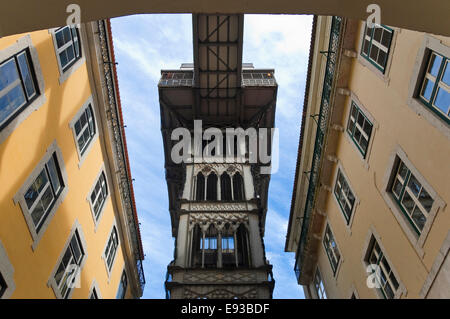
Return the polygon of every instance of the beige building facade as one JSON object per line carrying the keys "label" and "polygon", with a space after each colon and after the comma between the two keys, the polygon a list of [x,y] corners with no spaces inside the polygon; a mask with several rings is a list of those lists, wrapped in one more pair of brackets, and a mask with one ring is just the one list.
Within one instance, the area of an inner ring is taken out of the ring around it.
{"label": "beige building facade", "polygon": [[314,19],[309,66],[295,181],[285,251],[296,252],[295,272],[307,298],[450,298],[450,217],[448,211],[450,196],[450,116],[450,39],[446,37],[380,25],[369,29],[364,21],[319,16]]}

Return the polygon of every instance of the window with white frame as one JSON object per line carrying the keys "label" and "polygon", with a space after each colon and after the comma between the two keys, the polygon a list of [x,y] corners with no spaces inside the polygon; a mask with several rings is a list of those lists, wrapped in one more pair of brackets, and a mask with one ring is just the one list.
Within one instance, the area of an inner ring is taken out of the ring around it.
{"label": "window with white frame", "polygon": [[404,162],[398,159],[398,163],[394,167],[395,176],[390,190],[396,202],[419,236],[423,229],[434,202],[434,200],[426,189],[418,180]]}
{"label": "window with white frame", "polygon": [[56,153],[53,154],[43,168],[37,177],[33,182],[24,195],[24,199],[36,230],[38,233],[57,199],[63,190],[64,186],[59,165],[57,158]]}
{"label": "window with white frame", "polygon": [[372,28],[371,28],[366,24],[364,32],[361,50],[361,55],[382,72],[384,73],[386,68],[393,35],[393,30],[387,26],[374,24]]}
{"label": "window with white frame", "polygon": [[373,125],[364,114],[353,100],[351,103],[351,110],[349,116],[347,128],[347,132],[365,159],[372,131]]}
{"label": "window with white frame", "polygon": [[88,146],[94,138],[96,131],[95,122],[91,103],[87,106],[84,110],[78,119],[74,124],[75,135],[76,135],[77,146],[81,155],[85,152]]}
{"label": "window with white frame", "polygon": [[317,295],[319,299],[328,299],[326,293],[322,279],[320,272],[318,266],[314,277],[314,285]]}
{"label": "window with white frame", "polygon": [[334,192],[336,198],[339,204],[341,210],[348,224],[350,220],[353,210],[355,203],[355,197],[346,180],[340,169],[338,170]]}
{"label": "window with white frame", "polygon": [[28,49],[24,49],[6,60],[7,61],[0,62],[0,130],[6,126],[9,122],[40,95],[39,88],[37,84],[31,57]]}
{"label": "window with white frame", "polygon": [[108,195],[108,189],[107,187],[105,174],[106,173],[102,172],[99,177],[91,194],[90,197],[91,204],[93,209],[96,221],[98,221],[101,211],[106,201],[106,199]]}
{"label": "window with white frame", "polygon": [[431,51],[429,56],[427,65],[420,89],[419,96],[420,101],[434,112],[445,121],[450,124],[450,67],[449,58],[432,51]]}
{"label": "window with white frame", "polygon": [[122,274],[121,279],[119,285],[118,291],[116,297],[116,299],[125,299],[126,292],[128,283],[127,280],[127,276],[125,270],[124,270]]}
{"label": "window with white frame", "polygon": [[376,289],[378,289],[382,294],[384,298],[388,299],[392,299],[395,297],[396,293],[399,288],[399,282],[394,273],[391,266],[375,238],[372,236],[367,255],[365,262],[372,265],[375,271]]}
{"label": "window with white frame", "polygon": [[65,26],[58,29],[54,32],[56,51],[58,62],[62,73],[68,70],[77,60],[81,58],[82,54],[81,49],[81,43],[79,37],[79,29],[75,26]]}
{"label": "window with white frame", "polygon": [[323,240],[323,244],[331,266],[334,275],[336,273],[341,257],[337,244],[329,226],[327,223]]}
{"label": "window with white frame", "polygon": [[73,284],[76,279],[77,274],[80,270],[80,267],[85,255],[84,249],[83,249],[79,235],[78,230],[75,231],[65,252],[54,276],[54,279],[58,288],[61,298],[67,298],[73,288]]}
{"label": "window with white frame", "polygon": [[117,231],[115,226],[114,225],[104,253],[105,258],[107,266],[109,271],[112,269],[117,251],[118,245],[118,238]]}

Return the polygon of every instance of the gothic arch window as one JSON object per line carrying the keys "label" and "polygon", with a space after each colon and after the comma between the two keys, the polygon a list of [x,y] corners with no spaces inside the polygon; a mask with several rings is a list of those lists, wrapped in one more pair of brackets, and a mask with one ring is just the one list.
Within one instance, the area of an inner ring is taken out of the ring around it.
{"label": "gothic arch window", "polygon": [[221,186],[221,200],[227,201],[231,201],[232,199],[231,179],[228,173],[224,172],[221,176],[220,178]]}
{"label": "gothic arch window", "polygon": [[247,229],[242,223],[238,228],[236,232],[236,241],[235,246],[237,250],[237,257],[238,261],[237,262],[239,267],[249,267],[250,265],[250,254],[249,249],[248,234]]}
{"label": "gothic arch window", "polygon": [[196,185],[195,200],[199,201],[201,200],[205,200],[205,178],[203,174],[202,173],[198,173],[196,179]]}
{"label": "gothic arch window", "polygon": [[238,173],[238,172],[234,174],[233,179],[233,197],[235,201],[240,201],[244,200],[244,188],[243,179],[240,173]]}
{"label": "gothic arch window", "polygon": [[201,247],[204,251],[204,267],[209,268],[213,268],[217,267],[217,251],[218,247],[217,238],[218,233],[216,228],[215,228],[213,224],[211,224],[205,234],[205,238],[202,242],[202,247]]}
{"label": "gothic arch window", "polygon": [[213,200],[213,201],[217,200],[217,184],[218,180],[217,175],[213,172],[209,174],[207,178],[207,182],[206,199],[209,200]]}

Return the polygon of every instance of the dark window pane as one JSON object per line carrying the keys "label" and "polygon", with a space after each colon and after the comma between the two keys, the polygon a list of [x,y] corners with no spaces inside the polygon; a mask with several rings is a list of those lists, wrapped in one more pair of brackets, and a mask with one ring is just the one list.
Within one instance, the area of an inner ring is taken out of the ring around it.
{"label": "dark window pane", "polygon": [[53,201],[54,197],[51,187],[47,187],[47,188],[43,194],[41,200],[45,211],[49,211],[48,210]]}
{"label": "dark window pane", "polygon": [[394,194],[398,199],[399,197],[402,189],[402,185],[398,179],[396,179],[394,183],[394,185],[392,189]]}
{"label": "dark window pane", "polygon": [[56,272],[54,277],[57,284],[59,286],[61,280],[65,270],[64,264],[61,262],[59,266],[57,271]]}
{"label": "dark window pane", "polygon": [[25,199],[27,204],[28,208],[32,208],[31,207],[38,196],[39,194],[47,183],[48,182],[47,175],[45,171],[46,170],[42,170],[38,177],[36,179],[27,191],[24,196]]}
{"label": "dark window pane", "polygon": [[355,139],[358,143],[358,145],[361,137],[361,133],[357,127],[354,132],[354,137]]}
{"label": "dark window pane", "polygon": [[394,297],[394,293],[389,283],[387,283],[384,290],[386,295],[386,298],[389,299],[393,299]]}
{"label": "dark window pane", "polygon": [[57,48],[61,48],[65,43],[64,39],[64,35],[62,31],[63,30],[56,32],[55,35],[57,46]]}
{"label": "dark window pane", "polygon": [[363,154],[365,154],[367,150],[368,142],[362,135],[361,137],[360,144]]}
{"label": "dark window pane", "polygon": [[68,64],[68,58],[66,52],[66,50],[65,50],[63,51],[59,54],[59,56],[62,69],[63,68]]}
{"label": "dark window pane", "polygon": [[379,54],[377,59],[377,63],[383,67],[385,67],[386,63],[386,61],[387,55],[385,51],[381,50],[379,50]]}
{"label": "dark window pane", "polygon": [[408,172],[408,170],[406,166],[402,163],[401,162],[401,166],[399,170],[399,174],[402,178],[403,180],[405,179]]}
{"label": "dark window pane", "polygon": [[426,222],[426,218],[417,206],[416,206],[412,215],[412,219],[413,219],[416,225],[419,228],[420,232],[423,228]]}
{"label": "dark window pane", "polygon": [[54,190],[57,195],[59,188],[60,190],[61,183],[60,185],[60,180],[57,166],[55,162],[54,156],[52,156],[47,165],[50,177],[50,180],[52,184]]}
{"label": "dark window pane", "polygon": [[370,58],[375,61],[377,61],[378,51],[379,51],[378,47],[377,47],[374,45],[372,45],[370,54]]}
{"label": "dark window pane", "polygon": [[391,283],[393,284],[393,289],[394,287],[395,291],[398,289],[399,285],[397,280],[393,273],[391,273],[390,276]]}
{"label": "dark window pane", "polygon": [[72,39],[69,27],[66,26],[62,31],[64,33],[64,37],[65,43],[69,42]]}
{"label": "dark window pane", "polygon": [[70,46],[65,50],[67,55],[68,60],[69,64],[74,58],[74,52],[72,44],[71,46]]}
{"label": "dark window pane", "polygon": [[418,197],[420,189],[421,189],[421,185],[418,181],[413,174],[411,174],[409,179],[408,186],[412,192],[415,196],[416,197]]}
{"label": "dark window pane", "polygon": [[75,124],[75,129],[76,135],[80,135],[79,134],[81,130],[81,126],[80,121],[77,121]]}
{"label": "dark window pane", "polygon": [[363,51],[364,54],[367,55],[368,55],[370,43],[370,41],[366,40],[364,40]]}
{"label": "dark window pane", "polygon": [[29,67],[26,53],[24,52],[18,56],[18,59],[20,71],[22,75],[22,77],[28,98],[30,98],[36,93],[33,81]]}
{"label": "dark window pane", "polygon": [[385,30],[383,30],[382,42],[381,40],[382,45],[388,48],[389,48],[392,35],[392,34],[389,30],[388,32],[385,28]]}
{"label": "dark window pane", "polygon": [[381,43],[381,40],[383,29],[384,28],[378,27],[375,28],[374,36],[374,40],[375,40],[380,43]]}
{"label": "dark window pane", "polygon": [[404,194],[403,198],[402,203],[405,209],[410,213],[411,213],[414,206],[414,202],[409,193],[405,191]]}
{"label": "dark window pane", "polygon": [[31,211],[31,215],[34,225],[37,227],[39,223],[39,222],[44,214],[45,211],[42,205],[42,203],[43,202],[39,201],[32,212]]}
{"label": "dark window pane", "polygon": [[434,201],[428,193],[423,187],[419,197],[419,200],[422,206],[423,207],[425,208],[427,212],[429,212],[432,206]]}
{"label": "dark window pane", "polygon": [[74,257],[77,264],[78,264],[81,259],[82,255],[83,254],[79,243],[78,240],[77,234],[75,233],[72,237],[70,246],[71,245]]}
{"label": "dark window pane", "polygon": [[371,122],[365,121],[363,129],[365,133],[366,133],[369,138],[371,134],[372,126],[370,123]]}

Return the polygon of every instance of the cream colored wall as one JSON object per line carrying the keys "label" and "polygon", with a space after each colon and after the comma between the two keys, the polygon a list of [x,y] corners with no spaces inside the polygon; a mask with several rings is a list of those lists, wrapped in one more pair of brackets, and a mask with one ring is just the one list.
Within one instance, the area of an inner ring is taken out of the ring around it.
{"label": "cream colored wall", "polygon": [[[124,265],[124,257],[119,246],[110,281],[102,257],[115,218],[110,193],[107,200],[105,210],[95,232],[94,223],[87,197],[106,158],[101,147],[101,136],[95,139],[87,157],[80,167],[74,138],[69,123],[85,102],[92,94],[85,62],[60,86],[59,81],[59,72],[51,35],[45,30],[31,33],[32,41],[37,50],[45,84],[46,103],[24,120],[0,146],[0,233],[0,238],[7,252],[10,261],[14,268],[14,279],[16,287],[11,298],[55,298],[53,291],[47,284],[66,243],[75,220],[79,221],[86,244],[87,260],[81,272],[81,287],[75,290],[71,298],[87,298],[92,283],[95,278],[102,298],[115,298]],[[46,150],[55,139],[62,153],[68,178],[68,194],[57,210],[34,252],[31,247],[32,239],[19,204],[14,205],[13,198],[43,156]],[[0,38],[0,50],[9,46],[23,35]],[[100,127],[97,113],[97,129]]]}
{"label": "cream colored wall", "polygon": [[[389,81],[385,82],[371,70],[354,58],[349,88],[380,125],[375,131],[373,143],[367,169],[357,151],[342,132],[339,140],[336,154],[344,168],[355,195],[359,198],[360,204],[353,213],[354,219],[350,229],[346,226],[341,212],[332,192],[328,196],[326,209],[333,232],[343,259],[344,260],[334,280],[329,262],[322,245],[319,254],[319,266],[324,280],[327,293],[330,298],[349,298],[352,284],[354,284],[360,298],[377,298],[375,292],[366,285],[366,274],[362,262],[363,248],[371,226],[375,228],[380,237],[392,267],[399,273],[399,279],[405,286],[407,291],[406,298],[420,298],[419,293],[450,228],[450,218],[448,206],[450,202],[450,185],[448,179],[450,175],[450,143],[448,138],[426,120],[415,113],[407,104],[409,85],[418,52],[425,34],[406,30],[400,30],[395,43],[391,68],[388,75]],[[397,145],[400,145],[416,168],[447,205],[443,210],[439,210],[423,247],[424,254],[422,259],[414,248],[381,195],[383,177],[389,168],[388,160]],[[450,38],[438,37],[445,45],[450,46]],[[359,32],[355,51],[360,52]],[[348,100],[343,114],[348,114],[349,102]],[[347,116],[342,121],[342,125],[346,128]]]}

